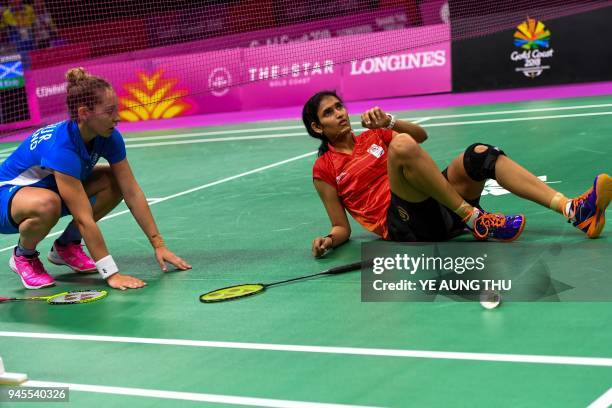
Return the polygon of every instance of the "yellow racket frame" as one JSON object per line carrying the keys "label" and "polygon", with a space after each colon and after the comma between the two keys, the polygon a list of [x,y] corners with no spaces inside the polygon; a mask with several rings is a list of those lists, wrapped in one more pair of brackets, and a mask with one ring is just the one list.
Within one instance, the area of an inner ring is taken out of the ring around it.
{"label": "yellow racket frame", "polygon": [[204,294],[200,295],[200,301],[204,303],[212,303],[232,300],[254,295],[265,290],[266,285],[262,284],[241,284],[227,287],[208,292]]}

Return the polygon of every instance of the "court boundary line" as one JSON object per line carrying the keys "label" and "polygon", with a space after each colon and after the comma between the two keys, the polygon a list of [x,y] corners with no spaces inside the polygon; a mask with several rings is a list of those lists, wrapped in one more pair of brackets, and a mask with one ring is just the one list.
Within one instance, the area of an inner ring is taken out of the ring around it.
{"label": "court boundary line", "polygon": [[[260,135],[238,136],[218,138],[207,138],[184,140],[175,140],[164,142],[142,143],[136,143],[149,140],[178,139],[189,137],[204,136],[212,134],[208,132],[191,133],[171,135],[165,135],[146,137],[136,137],[124,138],[126,148],[137,148],[167,146],[206,143],[248,140],[276,139],[280,138],[306,136],[306,132],[287,133],[274,135]],[[440,127],[483,124],[517,122],[535,120],[564,119],[568,118],[598,116],[612,115],[612,111],[606,111],[602,112],[578,113],[577,114],[557,115],[510,118],[503,118],[484,120],[464,121],[454,122],[432,123],[425,125],[426,129],[433,127]],[[16,148],[3,149],[0,153],[0,158],[7,158]],[[416,119],[408,119],[415,123],[420,123],[437,118],[434,116],[428,116],[428,117]],[[364,130],[360,128],[353,129],[358,132]],[[296,126],[296,128],[304,128],[301,126]],[[472,116],[469,113],[464,115]]]}
{"label": "court boundary line", "polygon": [[[466,113],[462,114],[440,115],[428,115],[428,119],[440,119],[483,116],[538,112],[569,110],[589,109],[607,107],[611,107],[612,104],[607,103],[605,104],[599,104],[579,105],[526,109],[491,111]],[[239,133],[259,132],[281,130],[302,129],[303,125],[292,125],[288,126],[265,127],[257,128],[257,127],[246,129],[222,130],[204,132],[182,133],[175,135],[161,135],[137,137],[126,137],[125,140],[146,140],[147,137],[155,138],[163,136],[176,137],[192,137],[208,135],[234,134]],[[10,148],[0,150],[0,154],[9,151]],[[220,125],[215,127],[224,127],[233,125]],[[125,134],[140,133],[144,132],[128,132]],[[360,124],[360,122],[350,122],[353,124]],[[455,107],[446,107],[445,109],[451,109]],[[258,123],[256,122],[242,122],[245,123]],[[559,100],[557,99],[549,99],[552,100]],[[526,103],[524,102],[516,102],[519,103]],[[404,119],[407,120],[414,120],[412,119]]]}
{"label": "court boundary line", "polygon": [[[439,115],[427,115],[427,119],[442,119],[468,117],[488,116],[497,115],[506,115],[520,113],[545,112],[552,111],[590,109],[612,107],[612,103],[608,104],[577,105],[565,107],[556,107],[509,110],[477,112],[459,114]],[[181,138],[204,136],[257,132],[262,132],[282,130],[288,130],[303,129],[303,125],[288,125],[286,126],[266,127],[245,129],[225,130],[219,130],[185,133],[180,133],[178,135],[159,135],[124,138],[127,140],[161,140],[172,137]],[[401,118],[405,120],[413,121],[417,118]],[[359,125],[360,121],[350,122],[355,125]]]}
{"label": "court boundary line", "polygon": [[99,342],[164,345],[190,347],[272,351],[351,355],[406,358],[421,358],[449,360],[500,362],[515,363],[548,364],[582,366],[589,366],[612,367],[612,358],[600,357],[559,356],[492,353],[462,352],[422,350],[400,349],[364,348],[356,347],[322,346],[240,342],[153,338],[117,336],[87,335],[48,333],[0,331],[0,337],[29,338],[37,339]]}
{"label": "court boundary line", "polygon": [[171,391],[150,389],[83,384],[30,380],[20,385],[25,387],[48,388],[67,388],[71,391],[133,396],[177,400],[219,403],[236,405],[259,406],[285,408],[306,408],[311,407],[328,408],[366,408],[365,406],[357,405],[286,400],[254,397],[249,397],[215,394]]}
{"label": "court boundary line", "polygon": [[[208,138],[148,143],[126,143],[126,148],[135,148],[152,147],[176,145],[206,143],[242,140],[265,139],[283,138],[290,137],[306,137],[307,133],[303,132],[287,133],[276,135],[241,136],[221,138]],[[511,118],[507,118],[484,120],[437,123],[427,124],[424,126],[426,130],[432,127],[440,127],[483,124],[515,122],[535,120],[564,119],[578,117],[601,116],[612,115],[612,110],[605,112],[598,112],[573,114]],[[434,118],[429,117],[418,120],[414,120],[413,123],[420,123]],[[363,129],[353,129],[358,132]],[[147,140],[143,138],[137,140]]]}
{"label": "court boundary line", "polygon": [[561,119],[579,117],[601,116],[612,115],[612,111],[606,111],[602,112],[596,112],[575,114],[540,116],[527,117],[511,118],[505,118],[485,120],[471,121],[449,122],[428,124],[427,127],[457,126],[458,125],[486,124],[489,123],[502,123],[523,121],[536,120]]}
{"label": "court boundary line", "polygon": [[609,408],[612,404],[612,388],[610,388],[588,406],[587,408]]}

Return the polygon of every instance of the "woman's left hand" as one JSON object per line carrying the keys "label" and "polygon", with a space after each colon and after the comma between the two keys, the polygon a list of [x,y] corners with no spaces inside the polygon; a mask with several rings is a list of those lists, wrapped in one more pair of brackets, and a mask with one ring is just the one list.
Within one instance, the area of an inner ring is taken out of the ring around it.
{"label": "woman's left hand", "polygon": [[168,262],[180,270],[187,270],[193,268],[186,261],[176,255],[165,246],[155,249],[155,256],[159,264],[161,269],[165,272],[168,270],[165,262]]}
{"label": "woman's left hand", "polygon": [[361,115],[362,123],[363,128],[372,129],[386,128],[390,123],[391,119],[383,110],[378,107],[374,107]]}

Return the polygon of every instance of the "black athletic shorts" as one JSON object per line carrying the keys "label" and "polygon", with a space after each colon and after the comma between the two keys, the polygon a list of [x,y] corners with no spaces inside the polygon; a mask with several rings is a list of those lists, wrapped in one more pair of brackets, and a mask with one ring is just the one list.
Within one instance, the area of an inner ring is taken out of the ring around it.
{"label": "black athletic shorts", "polygon": [[[462,234],[465,230],[465,224],[458,215],[432,198],[428,198],[424,202],[414,203],[405,201],[391,192],[391,199],[387,214],[388,240],[400,242],[445,241]],[[471,205],[480,208],[479,198],[474,200],[465,200]],[[447,170],[445,169],[442,174],[447,178]]]}

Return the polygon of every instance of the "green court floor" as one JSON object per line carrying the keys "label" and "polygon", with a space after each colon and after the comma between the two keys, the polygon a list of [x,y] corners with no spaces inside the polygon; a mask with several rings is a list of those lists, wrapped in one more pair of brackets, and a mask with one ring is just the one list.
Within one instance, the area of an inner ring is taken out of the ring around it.
{"label": "green court floor", "polygon": [[[354,223],[352,241],[317,261],[310,254],[310,240],[327,232],[330,224],[310,180],[317,142],[306,136],[297,120],[126,134],[129,161],[147,197],[168,246],[193,265],[192,271],[160,273],[147,240],[123,204],[100,225],[110,250],[122,271],[148,281],[146,289],[126,292],[113,291],[101,302],[57,308],[39,302],[0,304],[0,355],[9,371],[27,373],[31,381],[73,385],[69,403],[56,403],[51,406],[178,407],[231,405],[306,406],[311,403],[399,407],[425,406],[568,407],[587,406],[612,389],[612,306],[605,302],[508,302],[489,312],[475,303],[458,302],[406,303],[362,303],[359,272],[276,287],[261,295],[235,302],[207,305],[199,303],[197,295],[216,288],[244,282],[270,282],[299,276],[360,259],[360,244],[377,238]],[[610,134],[612,115],[612,97],[595,97],[396,113],[401,117],[420,121],[430,135],[424,146],[441,167],[475,141],[500,145],[508,155],[570,197],[584,192],[599,172],[612,172]],[[489,211],[524,212],[529,222],[519,241],[536,249],[551,242],[588,251],[592,242],[552,211],[505,193],[491,184],[481,202]],[[598,241],[598,256],[581,260],[582,269],[561,266],[553,272],[554,278],[580,280],[583,273],[593,286],[609,285],[612,260],[612,231],[610,227]],[[105,287],[97,275],[81,276],[45,262],[59,285],[44,290],[28,291],[27,295],[56,293],[68,289]],[[17,277],[5,265],[0,274],[1,296],[26,296]],[[7,262],[17,236],[0,236],[0,258]],[[0,402],[1,407],[48,406],[43,404]],[[576,265],[581,250],[574,250],[566,265]],[[14,144],[0,145],[0,157],[6,157]],[[38,249],[45,255],[53,239],[47,238]],[[59,233],[67,219],[53,230]]]}

